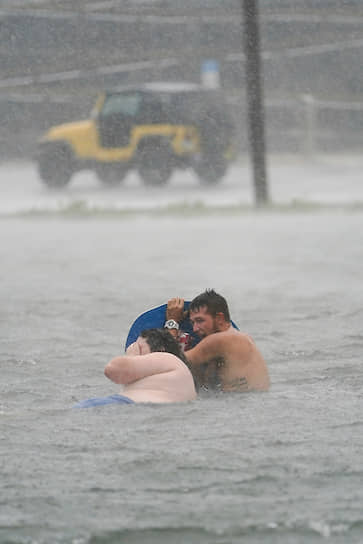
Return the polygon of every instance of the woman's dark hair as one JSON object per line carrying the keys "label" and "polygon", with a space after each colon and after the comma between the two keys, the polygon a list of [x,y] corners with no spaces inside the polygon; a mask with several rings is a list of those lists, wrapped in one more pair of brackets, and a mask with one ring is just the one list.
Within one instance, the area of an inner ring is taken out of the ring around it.
{"label": "woman's dark hair", "polygon": [[141,332],[140,336],[146,340],[151,352],[165,352],[173,354],[183,361],[186,365],[186,359],[184,355],[183,351],[181,347],[175,338],[165,329],[159,329],[155,328],[153,329],[148,329]]}
{"label": "woman's dark hair", "polygon": [[208,289],[196,297],[192,300],[189,306],[189,311],[197,311],[203,307],[207,308],[208,313],[214,317],[215,317],[217,313],[223,313],[226,321],[230,323],[230,315],[228,306],[225,298],[217,293],[212,289]]}
{"label": "woman's dark hair", "polygon": [[185,356],[182,348],[176,339],[165,329],[159,329],[155,328],[153,329],[148,329],[141,332],[140,336],[146,340],[150,348],[150,352],[165,352],[170,353],[176,356],[188,367],[191,372],[196,390],[198,393],[199,385],[195,377],[191,367],[186,357]]}

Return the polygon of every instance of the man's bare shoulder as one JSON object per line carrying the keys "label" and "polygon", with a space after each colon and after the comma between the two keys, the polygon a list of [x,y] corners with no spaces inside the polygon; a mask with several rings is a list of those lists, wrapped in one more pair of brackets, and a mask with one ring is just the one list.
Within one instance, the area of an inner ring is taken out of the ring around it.
{"label": "man's bare shoulder", "polygon": [[209,335],[200,342],[206,341],[211,342],[229,342],[244,343],[249,344],[253,343],[251,336],[231,326],[227,330],[214,333]]}
{"label": "man's bare shoulder", "polygon": [[204,338],[193,348],[187,351],[186,354],[188,360],[193,363],[199,363],[208,361],[217,357],[224,357],[232,351],[250,351],[252,344],[248,336],[231,327],[230,329],[210,334]]}

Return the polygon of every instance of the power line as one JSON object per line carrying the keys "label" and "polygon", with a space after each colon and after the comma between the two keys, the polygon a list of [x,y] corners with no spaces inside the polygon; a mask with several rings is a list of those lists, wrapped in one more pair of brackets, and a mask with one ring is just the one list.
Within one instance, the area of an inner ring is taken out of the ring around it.
{"label": "power line", "polygon": [[181,62],[175,58],[165,58],[165,59],[134,62],[132,63],[126,63],[109,66],[103,66],[88,70],[79,70],[79,69],[61,72],[42,74],[35,76],[24,76],[7,78],[0,81],[0,88],[23,87],[31,85],[52,83],[86,78],[105,75],[110,75],[124,72],[129,73],[149,69],[162,69],[178,65]]}
{"label": "power line", "polygon": [[[232,13],[226,14],[219,13],[215,15],[199,13],[191,15],[190,13],[180,14],[171,14],[159,13],[158,15],[141,12],[135,14],[129,13],[92,13],[94,6],[85,4],[81,11],[69,10],[54,10],[42,8],[6,8],[0,9],[0,17],[12,16],[27,17],[32,17],[41,19],[74,20],[87,20],[99,22],[113,22],[163,24],[186,24],[195,23],[232,24],[241,25],[240,15],[237,11]],[[363,23],[363,16],[341,15],[318,15],[292,14],[280,13],[278,14],[267,14],[260,17],[263,23],[277,22],[286,23],[306,23],[320,24],[324,23],[358,25]],[[113,7],[114,2],[110,0],[106,3],[106,7]],[[101,6],[96,6],[96,10],[101,9]]]}
{"label": "power line", "polygon": [[134,14],[119,14],[115,13],[103,14],[93,13],[82,11],[71,11],[67,10],[61,11],[41,9],[30,9],[26,10],[22,9],[0,9],[0,16],[10,16],[33,17],[41,19],[85,20],[99,22],[149,23],[156,24],[180,24],[204,22],[209,23],[236,23],[236,15],[164,15],[162,14],[154,15],[142,13]]}
{"label": "power line", "polygon": [[[284,58],[294,58],[329,53],[337,51],[343,51],[349,49],[358,49],[363,47],[363,39],[349,40],[327,44],[322,44],[303,46],[291,48],[281,49],[274,51],[265,51],[261,53],[263,60],[272,60]],[[226,61],[243,61],[245,57],[244,53],[231,53],[226,56]]]}
{"label": "power line", "polygon": [[[69,80],[83,79],[87,78],[120,73],[130,73],[150,69],[161,69],[180,65],[182,61],[182,57],[173,57],[164,59],[140,61],[97,67],[87,70],[77,69],[61,72],[42,74],[35,76],[22,76],[7,78],[0,80],[0,88],[21,87],[38,84],[54,83]],[[325,44],[305,46],[274,51],[266,51],[261,53],[261,56],[264,61],[273,60],[278,60],[284,58],[296,58],[347,50],[348,49],[358,49],[363,47],[363,39],[358,40],[349,40],[338,42],[331,44]],[[233,61],[245,62],[245,54],[240,52],[238,53],[231,53],[225,56],[225,62],[235,62]]]}

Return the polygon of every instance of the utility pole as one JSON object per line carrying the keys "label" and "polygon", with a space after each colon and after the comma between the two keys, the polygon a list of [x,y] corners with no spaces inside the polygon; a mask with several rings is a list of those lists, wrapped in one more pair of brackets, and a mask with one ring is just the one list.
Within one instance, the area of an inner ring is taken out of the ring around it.
{"label": "utility pole", "polygon": [[248,114],[248,131],[250,150],[253,169],[255,200],[257,206],[263,206],[267,204],[269,199],[268,192],[265,159],[264,107],[263,106],[263,97],[261,77],[261,69],[259,35],[258,12],[258,0],[242,0],[244,13],[244,46],[246,57],[247,102]]}

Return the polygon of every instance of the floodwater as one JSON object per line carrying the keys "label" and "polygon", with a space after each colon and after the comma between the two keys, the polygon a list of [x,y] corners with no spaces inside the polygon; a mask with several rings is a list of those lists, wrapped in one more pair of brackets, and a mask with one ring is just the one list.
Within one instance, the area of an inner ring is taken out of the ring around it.
{"label": "floodwater", "polygon": [[[5,215],[16,202],[16,190],[34,175],[30,168],[9,166],[0,171],[3,206],[0,221],[0,366],[0,544],[227,544],[244,543],[293,544],[312,543],[357,544],[363,541],[363,408],[362,333],[363,217],[361,209],[329,207],[216,214],[115,214],[34,214],[34,203],[41,196],[48,208],[60,195],[47,196],[35,183],[26,191],[18,211],[33,210],[30,215]],[[104,377],[103,369],[109,358],[122,351],[130,322],[146,309],[161,304],[174,294],[190,298],[211,286],[228,298],[233,320],[254,338],[269,364],[272,386],[268,394],[204,394],[192,403],[169,405],[111,406],[73,412],[71,406],[80,399],[118,392],[118,388]],[[339,193],[357,201],[362,184],[348,175],[340,186],[336,176],[328,193],[328,173],[337,171],[325,165],[315,192],[338,200]],[[240,197],[233,180],[226,181],[225,193]],[[130,188],[129,194],[146,198],[140,187]],[[85,196],[89,189],[85,186],[67,190]],[[13,168],[13,194],[6,174]],[[223,194],[223,185],[208,195]],[[304,184],[297,191],[311,194]],[[111,194],[122,196],[121,188]]]}
{"label": "floodwater", "polygon": [[[156,187],[144,186],[132,170],[118,188],[105,188],[90,170],[77,173],[66,188],[57,191],[48,189],[42,185],[33,164],[27,163],[5,163],[0,166],[0,217],[6,214],[57,212],[77,209],[99,211],[150,210],[157,206],[162,207],[186,205],[190,207],[203,205],[214,208],[226,206],[251,206],[254,201],[249,160],[242,159],[233,165],[221,183],[216,185],[202,185],[190,170],[175,172],[166,187]],[[285,206],[293,203],[304,204],[333,205],[357,203],[363,204],[363,185],[362,180],[363,158],[357,155],[339,156],[314,156],[308,160],[294,156],[269,157],[267,162],[271,197],[274,203]]]}

